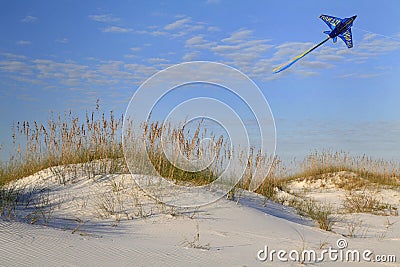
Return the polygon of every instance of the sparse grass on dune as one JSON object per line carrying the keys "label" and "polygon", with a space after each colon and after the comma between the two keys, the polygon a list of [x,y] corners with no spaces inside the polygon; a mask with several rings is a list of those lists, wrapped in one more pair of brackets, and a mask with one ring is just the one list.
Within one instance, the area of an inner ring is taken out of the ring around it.
{"label": "sparse grass on dune", "polygon": [[[158,174],[176,183],[190,184],[199,186],[211,183],[218,177],[219,168],[223,166],[224,156],[222,152],[222,137],[218,138],[212,134],[208,137],[212,141],[209,143],[215,143],[216,147],[214,153],[214,160],[212,164],[206,168],[202,169],[195,166],[189,166],[195,169],[201,169],[197,171],[190,171],[179,168],[177,162],[171,162],[164,153],[164,149],[169,149],[172,155],[181,155],[187,159],[192,161],[201,160],[202,155],[212,150],[211,146],[203,147],[199,144],[205,137],[207,130],[202,128],[202,122],[200,122],[194,130],[192,137],[190,131],[185,133],[184,128],[178,128],[174,127],[170,124],[166,124],[154,122],[152,123],[142,123],[143,136],[133,140],[133,147],[135,147],[135,142],[146,142],[147,155]],[[166,140],[161,139],[163,134],[166,136]],[[164,144],[169,142],[169,146]]]}
{"label": "sparse grass on dune", "polygon": [[344,210],[349,213],[368,213],[387,216],[390,215],[398,216],[398,212],[397,208],[393,206],[383,202],[378,199],[374,193],[365,189],[361,191],[348,191],[345,197],[343,204]]}
{"label": "sparse grass on dune", "polygon": [[[100,167],[97,163],[90,171],[102,174],[128,172],[124,159],[121,136],[122,128],[122,117],[117,120],[112,112],[107,116],[97,108],[95,112],[87,113],[83,121],[70,112],[50,118],[46,125],[35,122],[31,123],[26,121],[17,123],[13,128],[13,142],[15,146],[15,153],[7,163],[0,165],[0,187],[14,180],[34,174],[41,170],[54,166],[67,166],[72,164],[93,162],[100,159]],[[217,168],[223,165],[218,158],[213,166],[197,172],[186,171],[179,168],[169,161],[163,152],[163,147],[160,140],[162,131],[171,131],[171,140],[178,134],[181,150],[175,153],[184,153],[188,157],[194,155],[198,157],[201,152],[199,148],[200,137],[200,125],[196,130],[193,138],[186,137],[182,130],[172,129],[171,125],[165,125],[157,123],[143,124],[143,137],[134,142],[147,142],[147,155],[158,173],[165,178],[178,182],[188,182],[195,185],[204,185],[216,180]],[[217,145],[221,145],[221,140],[216,140]],[[219,150],[214,154],[218,157],[220,155]],[[81,168],[87,168],[87,164]],[[142,166],[136,166],[139,170]]]}
{"label": "sparse grass on dune", "polygon": [[[48,167],[55,166],[88,162],[100,159],[110,160],[112,162],[118,161],[118,167],[110,170],[116,172],[127,171],[124,163],[121,164],[123,153],[121,138],[122,118],[116,119],[112,111],[108,116],[99,112],[98,105],[95,112],[86,113],[86,117],[82,120],[70,112],[51,117],[46,124],[32,123],[26,121],[17,123],[13,128],[13,142],[15,146],[15,153],[8,163],[0,165],[0,186],[13,180],[30,175]],[[395,186],[400,186],[400,164],[396,162],[390,162],[374,159],[366,156],[358,157],[351,156],[347,153],[325,151],[312,153],[300,162],[293,162],[286,166],[277,157],[273,159],[264,157],[252,150],[246,164],[247,169],[240,186],[247,189],[254,167],[258,164],[271,164],[270,172],[257,191],[268,196],[272,194],[270,186],[279,187],[286,181],[303,177],[317,177],[323,174],[344,171],[354,172],[370,182],[382,185]],[[212,143],[216,144],[215,164],[206,169],[196,172],[184,171],[174,166],[163,153],[163,145],[161,141],[161,133],[167,130],[170,142],[179,140],[178,146],[181,150],[173,153],[182,153],[187,157],[199,157],[212,147],[200,147],[200,142],[207,130],[202,128],[200,123],[190,138],[183,130],[159,123],[142,124],[143,132],[142,141],[146,141],[148,156],[156,170],[164,177],[173,180],[193,183],[195,185],[203,185],[213,181],[229,159],[232,152],[220,136],[212,136]]]}
{"label": "sparse grass on dune", "polygon": [[88,162],[98,159],[108,159],[113,160],[123,157],[122,148],[117,132],[121,126],[121,119],[116,120],[112,111],[108,118],[104,114],[100,114],[98,110],[89,114],[87,113],[85,118],[82,122],[70,112],[48,120],[47,124],[40,124],[35,121],[32,123],[26,121],[20,122],[13,126],[13,142],[15,146],[15,153],[7,164],[2,164],[0,172],[0,186],[9,182],[35,173],[48,167],[55,166]]}
{"label": "sparse grass on dune", "polygon": [[320,229],[327,231],[331,231],[334,224],[335,224],[336,220],[332,207],[326,205],[320,204],[314,201],[309,199],[305,200],[300,200],[293,198],[288,206],[294,207],[300,215],[308,217],[317,222]]}
{"label": "sparse grass on dune", "polygon": [[[129,173],[124,157],[121,135],[123,117],[116,118],[112,112],[108,115],[99,112],[99,106],[96,110],[85,115],[83,119],[69,112],[51,117],[45,125],[34,122],[20,122],[14,125],[12,139],[15,146],[15,153],[8,163],[0,164],[0,203],[2,215],[10,216],[15,208],[14,202],[18,202],[14,191],[4,190],[11,181],[28,176],[49,167],[60,166],[52,169],[53,174],[59,178],[60,184],[65,184],[69,181],[64,172],[72,171],[78,174],[85,173],[90,178],[98,174]],[[208,184],[216,179],[229,161],[233,153],[232,149],[224,139],[207,131],[200,122],[193,131],[156,122],[151,123],[142,123],[141,128],[143,132],[138,136],[127,134],[126,138],[133,143],[141,142],[146,144],[147,154],[143,160],[150,160],[156,171],[162,176],[178,184],[197,186]],[[236,187],[247,190],[256,166],[271,166],[270,170],[256,192],[276,201],[276,193],[280,190],[284,190],[286,185],[295,179],[319,179],[326,174],[344,171],[353,173],[357,176],[334,182],[338,187],[351,191],[366,187],[368,183],[379,186],[400,187],[400,163],[372,159],[366,156],[355,157],[343,152],[335,152],[325,151],[312,153],[302,161],[286,165],[277,157],[272,158],[262,154],[252,147],[249,156],[245,159],[241,159],[240,164],[245,164],[246,168],[244,175]],[[317,221],[322,229],[328,230],[332,229],[332,210],[312,202],[294,202],[290,204],[299,212]],[[201,159],[202,155],[213,155],[214,159],[210,165],[198,171],[189,171],[178,168],[164,153],[166,142],[171,144],[172,154],[180,154],[189,159]],[[357,195],[353,194],[348,203],[348,212],[359,212],[378,209],[373,205],[371,210],[369,205],[358,206]],[[109,214],[109,204],[114,202],[106,201],[102,209],[104,214]],[[140,172],[142,168],[140,154],[138,164],[135,168]],[[200,143],[204,138],[211,140],[205,147]],[[168,139],[162,139],[163,132]]]}
{"label": "sparse grass on dune", "polygon": [[348,153],[342,151],[340,152],[322,151],[324,152],[315,152],[310,154],[301,163],[294,163],[295,172],[287,176],[287,179],[294,179],[304,177],[318,177],[323,174],[345,171],[353,172],[372,183],[375,183],[379,185],[396,186],[400,186],[400,163],[398,162],[381,160],[372,158],[365,155],[361,156],[352,156]]}

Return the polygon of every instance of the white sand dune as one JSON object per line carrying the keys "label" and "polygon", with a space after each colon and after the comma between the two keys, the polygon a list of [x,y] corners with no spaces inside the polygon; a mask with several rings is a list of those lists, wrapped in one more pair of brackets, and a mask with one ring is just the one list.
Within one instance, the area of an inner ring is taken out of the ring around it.
{"label": "white sand dune", "polygon": [[[91,179],[81,176],[64,185],[59,184],[55,176],[47,170],[17,181],[16,186],[27,191],[44,187],[49,188],[46,192],[50,204],[54,204],[48,226],[41,225],[40,217],[35,224],[28,224],[26,219],[30,209],[19,207],[13,220],[0,220],[0,266],[109,266],[113,265],[134,266],[261,266],[269,265],[282,266],[304,266],[299,262],[281,262],[275,257],[273,262],[262,262],[257,257],[257,252],[267,246],[269,250],[314,250],[318,252],[330,247],[337,249],[337,240],[343,238],[349,243],[347,249],[363,251],[367,249],[371,250],[376,254],[394,254],[400,262],[400,221],[397,216],[380,216],[365,214],[354,215],[365,223],[367,229],[363,235],[351,238],[343,236],[339,229],[345,230],[346,226],[344,220],[337,223],[335,232],[328,232],[319,229],[313,221],[299,216],[292,209],[270,201],[265,202],[263,197],[253,193],[243,192],[238,202],[223,199],[211,205],[202,207],[197,210],[182,210],[177,212],[145,198],[141,192],[134,187],[129,175],[97,176]],[[120,207],[115,207],[121,215],[99,216],[101,203],[107,203],[112,195],[114,204],[123,203]],[[336,266],[339,264],[326,258],[324,262],[310,263],[310,265]],[[365,266],[365,261],[356,263],[349,262],[340,263],[350,266]],[[394,263],[380,263],[375,266],[399,266]],[[391,221],[391,227],[385,227],[385,220]]]}

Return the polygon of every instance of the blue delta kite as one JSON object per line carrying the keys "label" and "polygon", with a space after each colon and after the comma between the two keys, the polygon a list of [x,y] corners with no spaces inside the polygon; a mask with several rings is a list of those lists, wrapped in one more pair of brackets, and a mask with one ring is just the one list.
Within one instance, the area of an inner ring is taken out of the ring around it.
{"label": "blue delta kite", "polygon": [[335,17],[327,15],[322,15],[318,18],[320,18],[328,25],[331,31],[324,31],[325,34],[328,34],[328,37],[323,41],[316,45],[310,49],[299,55],[288,62],[277,67],[273,69],[273,73],[278,73],[288,68],[296,62],[320,46],[330,39],[333,39],[333,42],[336,43],[338,37],[342,39],[348,48],[352,48],[353,46],[351,27],[353,23],[357,16],[356,15],[352,17],[342,19]]}

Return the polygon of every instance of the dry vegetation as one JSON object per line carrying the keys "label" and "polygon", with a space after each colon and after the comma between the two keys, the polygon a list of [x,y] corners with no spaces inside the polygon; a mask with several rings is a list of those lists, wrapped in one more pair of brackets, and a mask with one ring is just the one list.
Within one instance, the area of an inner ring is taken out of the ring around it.
{"label": "dry vegetation", "polygon": [[351,213],[369,213],[379,215],[391,215],[398,216],[397,208],[390,205],[386,203],[382,203],[374,194],[374,193],[368,190],[364,189],[361,191],[350,191],[346,194],[345,199],[343,203],[343,206],[346,212]]}
{"label": "dry vegetation", "polygon": [[[12,138],[15,146],[15,154],[8,163],[0,166],[0,214],[11,218],[16,206],[25,203],[15,188],[7,187],[10,182],[50,167],[52,172],[59,180],[61,184],[66,184],[83,173],[90,178],[98,174],[128,173],[123,153],[121,135],[123,117],[116,118],[112,112],[108,115],[100,113],[98,105],[96,111],[86,114],[83,120],[70,112],[50,118],[46,125],[35,122],[19,122],[14,125]],[[355,191],[368,185],[392,187],[399,187],[400,167],[399,163],[373,159],[367,156],[353,157],[343,152],[313,152],[301,162],[293,162],[286,166],[277,158],[269,158],[252,148],[249,157],[241,163],[246,164],[245,174],[237,186],[243,189],[248,189],[254,169],[261,164],[272,164],[271,170],[256,192],[276,201],[276,193],[280,190],[284,190],[287,183],[299,178],[318,179],[330,173],[348,171],[357,175],[344,180],[337,181],[336,185],[350,192],[345,203],[348,212],[366,212],[379,213],[384,207],[374,199],[367,198],[364,194]],[[159,123],[141,124],[143,132],[141,139],[134,141],[145,142],[148,156],[158,173],[174,182],[189,185],[203,185],[214,181],[232,155],[231,149],[223,138],[209,133],[199,125],[192,133]],[[162,151],[164,141],[161,137],[163,132],[170,137],[169,141],[178,143],[179,150],[173,153],[181,153],[188,158],[200,158],[211,146],[204,147],[200,144],[205,135],[212,140],[215,161],[205,169],[195,172],[181,170],[168,160]],[[299,213],[315,219],[322,229],[330,230],[334,221],[331,209],[309,201],[291,201],[290,205],[296,208]],[[104,201],[98,203],[100,216],[106,217],[113,214],[120,204],[115,194],[105,196]],[[36,221],[39,216],[45,221],[51,211],[40,208],[49,204],[42,200],[31,219]],[[60,168],[54,166],[65,166]]]}
{"label": "dry vegetation", "polygon": [[312,153],[299,163],[294,162],[292,165],[295,167],[296,172],[289,175],[288,178],[293,179],[300,177],[314,177],[318,179],[319,175],[344,171],[348,171],[357,174],[364,179],[371,183],[375,183],[381,185],[396,186],[400,186],[400,163],[398,162],[381,160],[377,160],[371,157],[365,155],[361,156],[352,156],[349,154],[342,151],[338,152],[322,151],[324,152],[316,152]]}
{"label": "dry vegetation", "polygon": [[109,118],[104,114],[100,114],[98,107],[96,112],[86,113],[84,121],[80,121],[78,117],[69,112],[62,115],[60,113],[55,119],[53,116],[48,120],[47,124],[40,124],[35,121],[31,123],[27,121],[21,122],[17,122],[13,127],[13,143],[15,147],[15,153],[11,158],[8,163],[0,167],[0,186],[9,182],[32,174],[49,167],[63,165],[86,162],[91,162],[97,159],[109,160],[116,165],[109,168],[109,172],[120,171],[121,164],[121,160],[123,156],[121,143],[117,133],[121,127],[122,119],[116,119],[111,111]]}

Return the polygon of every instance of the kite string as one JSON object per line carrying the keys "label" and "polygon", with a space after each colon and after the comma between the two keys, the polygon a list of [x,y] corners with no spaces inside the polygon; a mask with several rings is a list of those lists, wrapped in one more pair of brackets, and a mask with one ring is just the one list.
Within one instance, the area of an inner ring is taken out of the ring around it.
{"label": "kite string", "polygon": [[354,26],[352,27],[355,29],[360,30],[364,32],[372,34],[383,37],[387,38],[400,42],[400,39],[394,37],[381,34],[380,34],[367,30]]}

